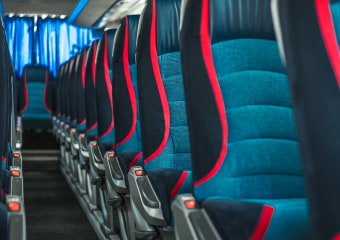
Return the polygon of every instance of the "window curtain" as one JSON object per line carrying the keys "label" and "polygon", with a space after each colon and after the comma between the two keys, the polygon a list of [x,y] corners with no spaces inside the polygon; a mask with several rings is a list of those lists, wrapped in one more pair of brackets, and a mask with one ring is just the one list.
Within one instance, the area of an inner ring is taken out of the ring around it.
{"label": "window curtain", "polygon": [[21,77],[23,66],[32,62],[32,52],[31,50],[33,46],[33,39],[34,19],[29,17],[12,17],[14,18],[4,17],[4,24],[7,36],[8,42],[8,47],[11,54],[13,64],[16,71]]}
{"label": "window curtain", "polygon": [[91,44],[93,40],[100,37],[97,31],[93,34],[91,29],[77,27],[68,23],[64,20],[53,18],[45,18],[47,19],[37,18],[35,22],[34,17],[5,17],[5,27],[8,38],[9,48],[16,71],[21,78],[22,74],[22,70],[25,64],[40,64],[48,66],[51,73],[56,77],[59,66],[76,54],[81,51],[82,48]]}
{"label": "window curtain", "polygon": [[57,71],[60,65],[81,51],[84,46],[89,46],[95,38],[92,33],[91,29],[83,28],[76,27],[68,23],[64,20],[58,19],[38,19],[36,36],[34,53],[36,56],[36,63],[49,66],[52,73],[55,77],[57,75]]}

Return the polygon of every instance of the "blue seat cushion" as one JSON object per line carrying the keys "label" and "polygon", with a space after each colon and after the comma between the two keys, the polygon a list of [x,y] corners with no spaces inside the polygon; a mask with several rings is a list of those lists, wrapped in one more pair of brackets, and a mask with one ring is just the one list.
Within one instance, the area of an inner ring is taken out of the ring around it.
{"label": "blue seat cushion", "polygon": [[[214,61],[222,96],[224,101],[228,127],[227,146],[227,153],[220,167],[211,175],[212,177],[195,186],[195,196],[200,200],[217,196],[223,196],[229,199],[260,199],[301,198],[305,197],[303,177],[300,158],[299,145],[297,140],[294,117],[289,91],[287,77],[279,55],[277,43],[271,40],[255,39],[237,39],[218,43],[212,46]],[[195,172],[196,176],[207,176],[207,168],[202,166],[213,158],[208,159],[202,159]],[[207,146],[210,150],[213,146]]]}

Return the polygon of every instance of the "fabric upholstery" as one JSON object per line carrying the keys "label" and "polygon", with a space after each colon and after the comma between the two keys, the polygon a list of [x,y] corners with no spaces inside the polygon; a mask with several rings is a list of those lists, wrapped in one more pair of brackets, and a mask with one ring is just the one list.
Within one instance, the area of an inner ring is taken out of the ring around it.
{"label": "fabric upholstery", "polygon": [[[24,87],[24,92],[25,104],[21,110],[21,112],[24,116],[23,121],[23,128],[37,128],[46,129],[50,128],[50,121],[49,114],[45,101],[45,82],[48,83],[49,76],[48,69],[44,66],[34,65],[26,65],[24,68],[23,82],[22,87]],[[39,124],[35,124],[35,120],[39,121]]]}
{"label": "fabric upholstery", "polygon": [[96,81],[95,76],[96,76],[95,71],[95,58],[97,51],[97,41],[94,41],[91,47],[87,56],[86,62],[86,66],[85,95],[86,117],[87,122],[86,123],[86,137],[88,141],[96,140],[98,132],[97,128],[97,124],[96,101],[95,103],[96,95],[95,85]]}
{"label": "fabric upholstery", "polygon": [[[227,239],[310,239],[307,214],[308,208],[305,197],[304,182],[292,108],[287,79],[280,57],[277,44],[274,39],[269,0],[244,1],[188,0],[186,7],[181,34],[182,64],[191,140],[194,187],[194,194],[207,211],[222,238]],[[266,221],[261,218],[263,212],[266,216]],[[293,213],[296,222],[290,219]],[[202,105],[205,111],[202,115]]]}
{"label": "fabric upholstery", "polygon": [[110,29],[104,33],[102,38],[98,44],[96,59],[96,98],[94,99],[96,106],[97,111],[98,137],[98,144],[103,155],[106,151],[114,149],[115,140],[114,127],[113,109],[112,92],[112,76],[109,74],[112,69],[112,51],[113,41],[116,30],[114,29]]}

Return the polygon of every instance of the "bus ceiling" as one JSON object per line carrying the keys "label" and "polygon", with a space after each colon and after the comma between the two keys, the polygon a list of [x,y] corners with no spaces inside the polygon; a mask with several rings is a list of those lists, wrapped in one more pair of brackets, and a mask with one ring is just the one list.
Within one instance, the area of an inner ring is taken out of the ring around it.
{"label": "bus ceiling", "polygon": [[12,15],[36,15],[67,18],[68,22],[77,26],[89,28],[116,28],[123,17],[130,14],[140,14],[145,4],[145,0],[61,0],[57,1],[53,0],[38,0],[34,1],[26,0],[3,0],[0,4],[0,10],[1,14]]}

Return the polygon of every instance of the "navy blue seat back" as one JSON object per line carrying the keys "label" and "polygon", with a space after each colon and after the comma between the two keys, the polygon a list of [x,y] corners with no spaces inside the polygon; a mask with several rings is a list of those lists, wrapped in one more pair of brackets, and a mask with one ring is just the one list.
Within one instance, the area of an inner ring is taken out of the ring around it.
{"label": "navy blue seat back", "polygon": [[64,88],[66,75],[68,66],[68,62],[67,62],[62,66],[61,71],[61,75],[59,81],[60,81],[59,86],[59,91],[58,96],[59,100],[58,101],[60,105],[60,120],[63,122],[65,119],[65,93]]}
{"label": "navy blue seat back", "polygon": [[45,83],[48,82],[49,76],[48,68],[44,66],[34,65],[25,65],[23,72],[23,83],[25,100],[25,104],[21,110],[21,112],[24,116],[23,121],[23,128],[37,128],[46,129],[51,127],[50,124],[49,113],[45,106],[44,101]]}
{"label": "navy blue seat back", "polygon": [[56,85],[56,110],[58,121],[60,121],[62,113],[62,98],[61,93],[63,77],[63,72],[65,67],[65,63],[61,65],[58,71],[58,73]]}
{"label": "navy blue seat back", "polygon": [[69,84],[68,91],[70,102],[69,100],[70,108],[70,127],[72,128],[76,128],[77,124],[77,110],[78,106],[77,101],[77,90],[78,92],[77,86],[77,82],[78,66],[80,59],[81,54],[79,52],[73,59],[72,68],[70,74]]}
{"label": "navy blue seat back", "polygon": [[340,164],[339,160],[340,152],[339,144],[340,140],[340,111],[340,93],[339,88],[340,84],[339,39],[339,18],[340,6],[339,1],[326,0],[316,1],[304,1],[304,2],[288,0],[289,1],[276,1],[277,14],[280,28],[277,29],[281,34],[288,77],[292,93],[303,164],[307,193],[310,209],[310,218],[312,235],[314,239],[340,239],[340,219],[337,213],[340,209],[340,192],[338,188],[340,181]]}
{"label": "navy blue seat back", "polygon": [[181,1],[177,0],[175,1],[165,0],[149,0],[146,4],[141,20],[137,45],[137,74],[140,109],[143,156],[146,169],[167,168],[171,168],[183,170],[187,170],[191,168],[191,161],[189,137],[186,115],[186,110],[183,87],[181,66],[179,48],[179,17]]}
{"label": "navy blue seat back", "polygon": [[113,112],[112,89],[112,53],[113,41],[116,29],[110,29],[112,30],[105,31],[102,38],[98,43],[96,59],[96,106],[97,112],[98,134],[98,144],[102,153],[109,150],[113,150],[115,141],[114,138],[114,123]]}
{"label": "navy blue seat back", "polygon": [[63,89],[64,95],[65,101],[64,99],[65,113],[65,122],[67,125],[71,125],[71,121],[72,121],[71,117],[72,109],[72,98],[71,100],[73,90],[72,85],[73,70],[75,63],[75,56],[68,61],[67,68],[65,73]]}
{"label": "navy blue seat back", "polygon": [[[8,133],[8,129],[10,124],[9,119],[10,114],[9,97],[10,97],[9,90],[9,86],[11,74],[11,66],[10,57],[6,40],[6,35],[4,27],[3,29],[2,19],[0,15],[0,80],[0,118],[1,122],[0,133],[0,145],[1,169],[3,169],[6,163],[4,158],[6,157],[7,149]],[[0,223],[1,221],[0,230],[0,235],[1,239],[7,240],[9,236],[8,229],[8,219],[7,208],[0,202]],[[4,188],[3,181],[3,171],[0,171],[0,187],[2,191]]]}
{"label": "navy blue seat back", "polygon": [[51,78],[47,80],[46,84],[45,82],[44,97],[44,105],[47,110],[50,114],[55,115],[56,111],[56,80]]}
{"label": "navy blue seat back", "polygon": [[87,55],[86,63],[85,86],[85,94],[86,116],[86,136],[88,141],[96,140],[98,132],[97,131],[97,122],[96,99],[96,91],[95,87],[96,83],[96,65],[95,60],[97,52],[97,41],[94,41]]}
{"label": "navy blue seat back", "polygon": [[88,48],[84,48],[81,53],[77,67],[76,86],[76,99],[77,105],[76,109],[77,121],[77,129],[78,133],[84,133],[86,129],[86,116],[85,95],[85,90],[86,64],[86,60],[87,54],[89,50]]}
{"label": "navy blue seat back", "polygon": [[137,91],[137,76],[135,60],[136,45],[137,31],[139,19],[139,15],[131,15],[124,18],[121,22],[121,24],[116,34],[113,55],[113,101],[115,105],[114,110],[115,128],[116,148],[116,152],[131,151],[141,152],[140,123],[138,114]]}

